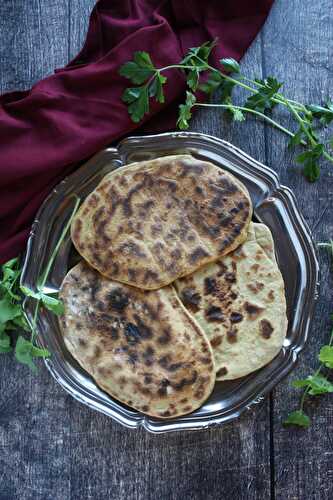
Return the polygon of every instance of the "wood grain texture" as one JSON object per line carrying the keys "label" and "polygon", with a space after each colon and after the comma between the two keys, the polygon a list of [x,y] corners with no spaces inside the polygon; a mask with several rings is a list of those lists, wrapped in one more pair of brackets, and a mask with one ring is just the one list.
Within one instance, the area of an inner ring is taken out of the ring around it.
{"label": "wood grain texture", "polygon": [[24,90],[28,88],[41,78],[52,73],[56,67],[62,66],[68,60],[69,34],[69,4],[67,0],[46,1],[38,0],[3,0],[0,5],[0,88],[2,93],[11,90]]}
{"label": "wood grain texture", "polygon": [[[290,388],[290,381],[303,375],[313,365],[318,346],[328,335],[329,304],[332,300],[333,281],[330,276],[328,256],[322,254],[322,289],[310,340],[298,367],[288,379],[277,387],[272,397],[235,422],[207,431],[153,436],[143,431],[128,430],[75,401],[60,388],[41,364],[37,377],[7,356],[0,357],[0,500],[84,500],[88,499],[143,500],[213,499],[258,500],[269,498],[299,500],[332,498],[332,440],[329,431],[332,427],[332,400],[323,398],[313,409],[316,415],[314,426],[306,432],[282,428],[281,421],[297,402],[297,392]],[[301,100],[320,101],[326,97],[332,87],[331,55],[333,43],[332,4],[330,0],[315,2],[308,0],[277,0],[266,26],[243,59],[242,67],[245,72],[257,76],[274,75],[284,81],[286,94]],[[67,63],[81,47],[85,36],[92,0],[3,0],[0,4],[0,92],[27,88],[40,78]],[[309,185],[297,172],[284,137],[255,120],[239,124],[229,123],[219,112],[210,110],[197,113],[191,129],[214,135],[230,141],[280,173],[283,182],[295,191],[304,214],[317,239],[332,237],[332,175],[328,168],[320,183]]]}
{"label": "wood grain texture", "polygon": [[96,0],[70,0],[69,4],[70,8],[69,27],[69,60],[73,59],[77,54],[80,50],[84,42],[90,14],[92,10]]}
{"label": "wood grain texture", "polygon": [[[301,357],[297,368],[283,383],[279,384],[274,392],[273,417],[275,494],[276,500],[307,499],[325,500],[333,497],[333,453],[331,433],[333,425],[333,397],[320,398],[306,409],[313,418],[313,426],[307,431],[282,428],[281,423],[289,411],[297,407],[300,391],[291,388],[291,381],[307,375],[311,369],[316,367],[316,355],[320,345],[328,341],[330,328],[329,316],[332,312],[332,268],[324,251],[320,251],[321,273],[321,290],[314,321],[307,346]],[[316,103],[324,102],[332,92],[333,77],[332,70],[333,26],[332,22],[333,6],[331,0],[324,0],[319,3],[308,0],[280,0],[273,8],[271,15],[261,34],[263,45],[263,70],[266,76],[273,74],[280,81],[284,82],[284,92],[291,98],[303,102]],[[333,169],[331,164],[323,163],[322,176],[319,182],[311,185],[299,174],[299,169],[293,160],[293,153],[286,149],[286,137],[267,127],[266,136],[267,164],[279,171],[283,183],[291,187],[294,191],[303,214],[313,232],[316,242],[333,237]],[[292,127],[292,122],[286,117],[285,122],[288,127]],[[277,109],[275,115],[281,115]]]}

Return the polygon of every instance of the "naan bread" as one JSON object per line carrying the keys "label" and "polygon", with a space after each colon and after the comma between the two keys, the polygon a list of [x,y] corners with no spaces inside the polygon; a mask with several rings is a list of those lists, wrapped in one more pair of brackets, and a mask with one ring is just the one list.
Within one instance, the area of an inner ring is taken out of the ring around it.
{"label": "naan bread", "polygon": [[176,286],[180,299],[202,327],[210,341],[213,349],[218,380],[230,380],[244,376],[264,366],[276,356],[282,347],[287,328],[286,304],[283,279],[275,260],[273,242],[269,229],[262,224],[251,223],[248,238],[239,248],[221,259],[204,267],[191,275],[176,281]]}
{"label": "naan bread", "polygon": [[177,278],[191,273],[202,266],[231,251],[245,240],[252,213],[251,202],[246,188],[231,175],[211,163],[195,159],[189,155],[176,155],[128,165],[108,174],[82,204],[72,224],[71,235],[75,247],[88,263],[106,277],[144,289],[157,289],[171,283]]}
{"label": "naan bread", "polygon": [[211,393],[215,380],[215,370],[212,349],[205,335],[180,302],[173,287],[169,286],[157,291],[144,291],[106,279],[82,261],[68,273],[63,282],[60,294],[65,306],[65,314],[59,319],[65,343],[68,349],[81,365],[95,380],[98,385],[113,397],[130,406],[149,415],[161,418],[174,417],[189,413],[201,406]]}
{"label": "naan bread", "polygon": [[[272,260],[276,263],[275,253],[274,248],[274,243],[272,235],[269,229],[265,224],[259,223],[253,223],[252,226],[252,230],[254,230],[255,240],[261,247],[266,254],[268,258]],[[251,238],[251,235],[247,236]]]}

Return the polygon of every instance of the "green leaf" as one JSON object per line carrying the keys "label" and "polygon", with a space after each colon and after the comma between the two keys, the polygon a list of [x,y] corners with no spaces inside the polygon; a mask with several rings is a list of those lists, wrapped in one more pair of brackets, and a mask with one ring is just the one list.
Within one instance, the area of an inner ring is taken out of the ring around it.
{"label": "green leaf", "polygon": [[142,84],[155,73],[156,69],[155,69],[153,64],[148,53],[143,51],[139,51],[134,53],[133,61],[130,61],[121,66],[119,73],[120,75],[129,79],[132,83],[137,84]]}
{"label": "green leaf", "polygon": [[302,129],[299,129],[289,141],[288,146],[290,148],[295,147],[301,143],[303,136],[304,133]]}
{"label": "green leaf", "polygon": [[292,412],[291,412],[285,420],[284,419],[283,425],[287,426],[288,425],[295,425],[306,428],[310,426],[310,419],[303,411],[299,410],[296,411]]}
{"label": "green leaf", "polygon": [[0,284],[0,294],[3,296],[8,294],[11,297],[7,297],[17,301],[21,299],[15,292],[15,284],[18,279],[20,275],[21,271],[20,269],[15,269],[19,260],[16,258],[9,261],[1,266],[2,276]]}
{"label": "green leaf", "polygon": [[45,358],[50,357],[50,353],[47,349],[39,348],[35,346],[32,346],[32,348],[31,352],[33,357],[41,357]]}
{"label": "green leaf", "polygon": [[320,173],[320,167],[318,161],[321,156],[322,156],[324,148],[323,144],[317,144],[316,146],[296,156],[295,161],[298,163],[304,164],[304,168],[303,170],[304,174],[310,182],[314,182],[319,179]]}
{"label": "green leaf", "polygon": [[19,336],[15,347],[15,356],[17,360],[18,361],[23,364],[25,364],[35,373],[37,372],[37,368],[33,362],[33,357],[32,350],[33,346],[32,343],[21,336]]}
{"label": "green leaf", "polygon": [[142,87],[130,88],[126,89],[123,94],[122,98],[124,102],[129,103],[128,108],[128,112],[133,122],[138,123],[142,119],[145,114],[149,112],[149,98],[147,85]]}
{"label": "green leaf", "polygon": [[322,347],[318,356],[319,360],[328,368],[329,368],[333,369],[333,346],[332,346],[327,345]]}
{"label": "green leaf", "polygon": [[207,63],[212,50],[217,43],[217,39],[216,39],[210,42],[206,42],[199,47],[198,46],[197,56],[206,61]]}
{"label": "green leaf", "polygon": [[57,315],[61,315],[64,314],[64,306],[61,300],[60,300],[49,295],[48,295],[41,293],[41,295],[40,299],[47,309],[51,310],[51,311]]}
{"label": "green leaf", "polygon": [[222,65],[225,70],[231,72],[240,73],[240,66],[238,62],[235,59],[231,58],[225,58],[220,60],[221,65]]}
{"label": "green leaf", "polygon": [[251,95],[246,101],[245,107],[257,110],[263,113],[267,109],[272,109],[276,104],[272,99],[276,94],[282,85],[282,83],[279,83],[274,77],[269,77],[264,80],[255,80],[262,85],[255,94]]}
{"label": "green leaf", "polygon": [[11,343],[10,342],[10,338],[8,334],[3,330],[5,329],[1,329],[1,324],[0,326],[0,353],[6,353],[12,351]]}
{"label": "green leaf", "polygon": [[309,375],[306,379],[302,379],[294,381],[292,385],[297,388],[305,387],[309,387],[309,391],[308,391],[310,395],[316,395],[333,392],[333,384],[325,377],[319,374],[317,375]]}
{"label": "green leaf", "polygon": [[39,291],[36,292],[26,287],[21,287],[22,292],[27,296],[35,298],[36,300],[40,300],[46,308],[58,315],[62,315],[64,312],[64,307],[62,301],[57,298]]}
{"label": "green leaf", "polygon": [[199,73],[198,69],[195,69],[191,71],[190,70],[187,76],[187,83],[191,90],[196,91],[199,81]]}
{"label": "green leaf", "polygon": [[295,161],[298,163],[303,163],[312,156],[310,151],[306,151],[299,154],[295,157]]}
{"label": "green leaf", "polygon": [[29,297],[36,298],[34,299],[40,300],[41,296],[41,292],[37,291],[36,292],[24,286],[22,286],[20,287],[23,294]]}
{"label": "green leaf", "polygon": [[195,95],[187,91],[186,94],[186,100],[185,104],[181,104],[179,107],[179,114],[177,122],[177,126],[181,129],[186,129],[190,126],[189,125],[188,121],[191,119],[192,115],[191,110],[196,101]]}
{"label": "green leaf", "polygon": [[2,281],[0,284],[0,296],[8,295],[9,297],[7,298],[12,299],[15,301],[20,301],[21,297],[12,291],[14,287],[15,279],[12,281],[13,280]]}
{"label": "green leaf", "polygon": [[310,159],[314,160],[318,160],[321,156],[323,154],[324,148],[323,144],[318,144],[313,148],[303,152],[296,156],[295,160],[299,163],[303,163],[308,160]]}
{"label": "green leaf", "polygon": [[310,182],[314,182],[318,180],[320,176],[320,166],[318,162],[314,160],[311,159],[305,163],[303,170],[303,172],[305,176]]}
{"label": "green leaf", "polygon": [[258,110],[258,111],[263,113],[264,112],[266,108],[271,110],[271,106],[270,99],[265,97],[263,97],[258,91],[258,93],[251,96],[247,99],[244,106],[251,109]]}
{"label": "green leaf", "polygon": [[21,363],[28,365],[31,370],[35,372],[37,371],[36,365],[35,365],[32,358],[41,357],[46,357],[50,356],[49,350],[39,348],[35,346],[28,340],[21,336],[19,336],[16,343],[15,352],[15,356],[17,360]]}
{"label": "green leaf", "polygon": [[146,82],[146,80],[152,76],[155,71],[147,68],[140,68],[136,63],[132,62],[128,62],[121,67],[119,72],[121,76],[128,78],[132,83],[137,84],[142,84]]}
{"label": "green leaf", "polygon": [[323,144],[317,144],[312,150],[312,157],[316,159],[320,158],[324,150],[324,148]]}
{"label": "green leaf", "polygon": [[133,122],[138,123],[143,118],[145,114],[149,112],[149,105],[148,88],[146,87],[142,87],[138,99],[130,104],[128,107],[128,111],[130,115]]}
{"label": "green leaf", "polygon": [[9,347],[3,347],[0,342],[0,353],[7,353],[12,351],[12,349],[9,345]]}
{"label": "green leaf", "polygon": [[235,85],[235,83],[224,79],[219,88],[219,94],[221,102],[227,104],[231,102],[232,92]]}
{"label": "green leaf", "polygon": [[238,107],[233,105],[230,97],[229,97],[225,99],[224,103],[230,105],[230,108],[226,110],[232,117],[233,121],[238,121],[240,122],[245,120],[246,119],[245,115]]}
{"label": "green leaf", "polygon": [[198,62],[196,58],[200,58],[207,63],[211,52],[213,48],[216,44],[216,40],[210,42],[206,42],[200,46],[196,47],[190,48],[180,64],[185,65],[192,65],[198,67]]}
{"label": "green leaf", "polygon": [[292,382],[292,386],[296,388],[300,388],[305,387],[309,385],[309,383],[307,379],[297,379],[299,380],[295,380]]}
{"label": "green leaf", "polygon": [[6,330],[16,330],[19,328],[20,328],[26,331],[30,331],[29,325],[27,323],[24,316],[23,312],[22,310],[22,314],[19,316],[15,318],[6,324]]}
{"label": "green leaf", "polygon": [[19,262],[19,258],[17,257],[10,260],[3,264],[3,269],[14,269]]}
{"label": "green leaf", "polygon": [[133,58],[135,63],[141,68],[145,68],[154,69],[154,66],[151,60],[149,53],[148,53],[144,51],[136,51]]}
{"label": "green leaf", "polygon": [[5,296],[4,298],[0,300],[0,323],[6,323],[11,320],[21,315],[22,313],[20,305],[13,303],[8,296]]}
{"label": "green leaf", "polygon": [[230,111],[233,117],[233,120],[236,121],[240,122],[245,121],[246,118],[243,112],[240,110],[234,107],[232,108],[230,108],[229,112]]}
{"label": "green leaf", "polygon": [[19,276],[20,272],[21,271],[17,270],[16,271],[9,267],[3,266],[3,272],[2,279],[2,283],[7,281],[12,282]]}
{"label": "green leaf", "polygon": [[313,115],[314,116],[319,119],[321,123],[325,126],[329,125],[333,120],[333,103],[329,101],[327,103],[325,107],[317,105],[309,105],[308,104],[307,109],[311,111]]}
{"label": "green leaf", "polygon": [[134,87],[132,88],[127,88],[123,93],[122,98],[123,102],[127,103],[131,103],[135,101],[139,98],[141,91],[141,87]]}
{"label": "green leaf", "polygon": [[157,73],[155,78],[153,80],[149,87],[149,96],[151,97],[155,97],[156,101],[160,103],[164,103],[165,99],[163,89],[163,85],[167,82],[167,78],[159,73]]}
{"label": "green leaf", "polygon": [[315,395],[333,392],[333,384],[325,377],[321,375],[312,375],[314,376],[309,376],[308,379],[310,380],[310,384],[311,388],[309,392],[310,395]]}
{"label": "green leaf", "polygon": [[269,92],[272,92],[277,93],[282,86],[284,84],[279,82],[278,81],[276,78],[272,77],[266,77],[268,78],[264,80],[266,87],[268,87]]}
{"label": "green leaf", "polygon": [[212,94],[221,84],[224,79],[223,79],[222,75],[218,72],[209,72],[207,80],[199,85],[199,89],[208,94]]}

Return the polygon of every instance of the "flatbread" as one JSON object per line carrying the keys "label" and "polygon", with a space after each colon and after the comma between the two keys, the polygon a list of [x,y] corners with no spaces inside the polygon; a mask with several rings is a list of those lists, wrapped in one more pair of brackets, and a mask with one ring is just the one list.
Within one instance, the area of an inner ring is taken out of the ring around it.
{"label": "flatbread", "polygon": [[274,256],[273,242],[268,227],[251,223],[247,240],[236,250],[215,262],[204,267],[191,275],[176,281],[175,285],[181,300],[202,327],[210,341],[214,352],[217,380],[230,380],[244,376],[264,366],[276,356],[282,347],[287,328],[286,304],[283,279]]}
{"label": "flatbread", "polygon": [[254,223],[251,228],[254,230],[256,242],[261,246],[262,250],[266,253],[267,257],[276,262],[274,247],[274,243],[272,235],[269,229],[265,224],[259,223]]}
{"label": "flatbread", "polygon": [[173,287],[169,286],[157,291],[143,291],[105,278],[82,261],[69,271],[63,282],[60,295],[65,307],[65,313],[59,320],[66,346],[72,355],[95,380],[97,384],[114,398],[132,407],[149,415],[161,418],[170,418],[189,413],[201,406],[211,393],[215,382],[215,370],[212,349],[205,335],[194,319],[190,316],[179,300]]}
{"label": "flatbread", "polygon": [[109,173],[82,204],[72,224],[71,235],[75,247],[87,262],[106,277],[144,289],[157,289],[171,283],[177,278],[191,273],[202,266],[231,251],[245,240],[252,213],[251,200],[245,187],[234,177],[211,163],[196,159],[188,155],[175,155],[129,165]]}

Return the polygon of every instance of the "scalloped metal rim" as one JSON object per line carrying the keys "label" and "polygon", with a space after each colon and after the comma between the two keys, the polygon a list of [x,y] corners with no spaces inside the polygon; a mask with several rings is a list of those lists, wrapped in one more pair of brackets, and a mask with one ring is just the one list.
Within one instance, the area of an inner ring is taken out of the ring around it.
{"label": "scalloped metal rim", "polygon": [[[171,420],[157,420],[143,415],[138,412],[136,418],[128,419],[122,412],[120,406],[115,409],[115,402],[110,398],[113,404],[106,407],[96,400],[92,400],[91,394],[85,395],[81,388],[73,388],[73,381],[59,364],[54,362],[52,358],[45,360],[46,367],[51,374],[64,389],[74,397],[88,406],[110,416],[116,421],[129,428],[144,427],[148,432],[157,433],[185,430],[199,430],[222,424],[238,418],[243,412],[248,410],[262,401],[267,393],[291,371],[297,360],[298,355],[304,347],[307,337],[314,309],[314,301],[317,297],[319,268],[311,233],[307,224],[298,209],[296,199],[292,191],[288,187],[280,185],[278,175],[270,168],[258,162],[242,151],[231,144],[215,137],[199,133],[185,132],[175,132],[155,135],[127,138],[120,142],[117,148],[110,148],[106,150],[114,155],[115,161],[119,161],[123,153],[132,148],[144,148],[146,143],[158,142],[160,146],[163,140],[182,139],[196,141],[203,149],[206,144],[228,152],[235,158],[248,167],[255,168],[257,177],[261,177],[270,190],[270,195],[280,199],[287,210],[291,220],[306,253],[307,266],[310,276],[310,285],[306,290],[307,295],[305,300],[309,307],[307,315],[302,317],[302,335],[297,345],[290,347],[288,355],[283,361],[283,366],[279,368],[279,372],[254,394],[249,394],[246,400],[229,410],[203,416],[198,415],[196,420],[186,421],[186,416]],[[26,278],[28,273],[31,255],[40,259],[42,250],[36,246],[36,234],[39,230],[39,221],[48,214],[49,202],[55,196],[61,199],[66,193],[67,187],[78,175],[79,170],[65,179],[52,191],[39,210],[32,228],[27,246],[22,275],[22,284],[27,284]],[[26,299],[24,306],[27,313],[30,300]],[[44,345],[42,337],[39,344]]]}

